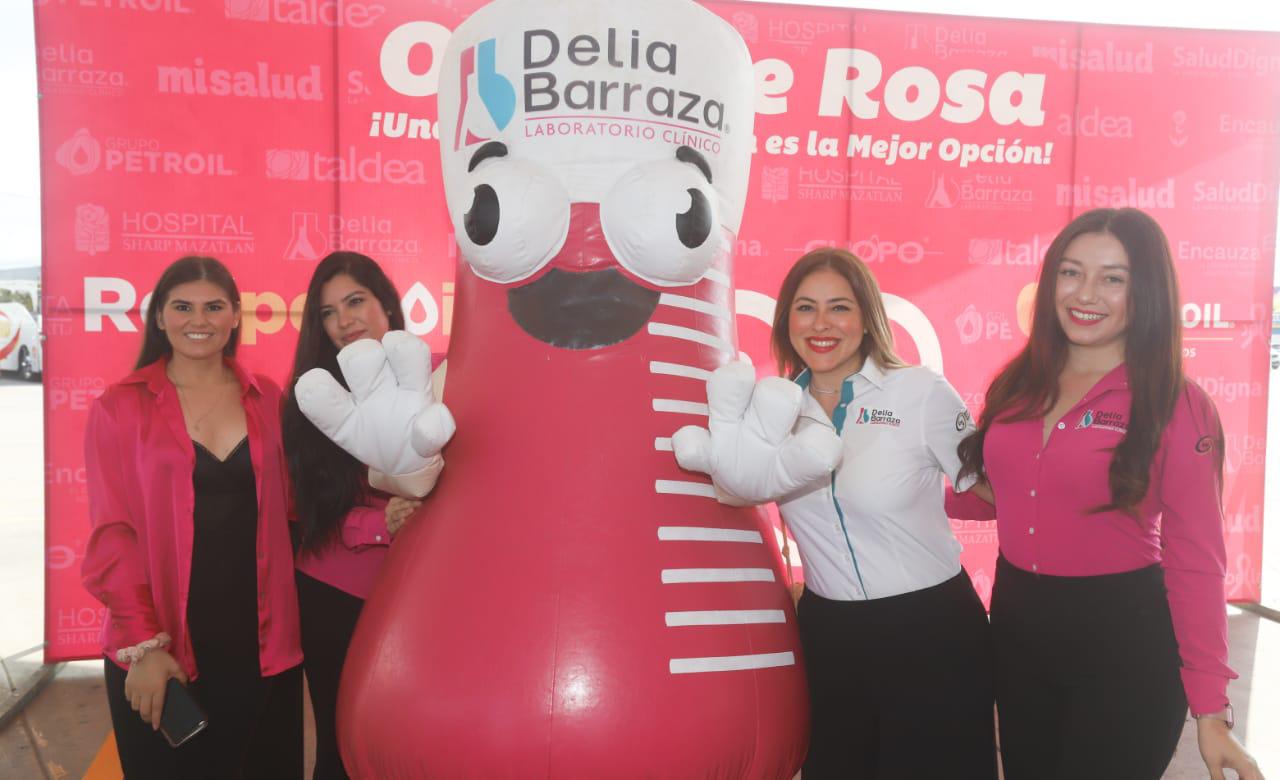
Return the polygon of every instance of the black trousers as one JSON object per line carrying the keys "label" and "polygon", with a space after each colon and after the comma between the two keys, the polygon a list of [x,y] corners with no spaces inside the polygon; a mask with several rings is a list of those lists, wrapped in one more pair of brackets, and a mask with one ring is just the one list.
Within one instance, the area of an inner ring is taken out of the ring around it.
{"label": "black trousers", "polygon": [[199,678],[189,684],[189,690],[208,716],[209,726],[179,748],[171,748],[159,730],[154,731],[131,707],[124,693],[126,672],[104,657],[106,688],[111,718],[125,780],[222,779],[267,780],[301,779],[303,774],[302,666],[271,676],[224,674],[221,669],[202,666]]}
{"label": "black trousers", "polygon": [[304,663],[315,723],[316,757],[313,780],[344,780],[348,779],[339,754],[336,727],[336,708],[340,678],[346,654],[364,601],[341,590],[297,571],[297,582]]}
{"label": "black trousers", "polygon": [[1158,780],[1170,762],[1186,718],[1187,705],[1179,671],[1180,665],[1161,568],[1157,565],[1125,573],[1088,577],[1041,576],[1017,568],[1000,556],[990,609],[996,659],[996,685],[1002,758],[1006,780],[1074,780],[1085,777],[1100,780]]}
{"label": "black trousers", "polygon": [[803,780],[847,779],[916,780],[995,780],[996,769],[989,623],[983,606],[966,573],[936,586],[897,596],[867,601],[832,601],[805,590],[797,609],[810,692],[812,730],[809,750],[802,772]]}

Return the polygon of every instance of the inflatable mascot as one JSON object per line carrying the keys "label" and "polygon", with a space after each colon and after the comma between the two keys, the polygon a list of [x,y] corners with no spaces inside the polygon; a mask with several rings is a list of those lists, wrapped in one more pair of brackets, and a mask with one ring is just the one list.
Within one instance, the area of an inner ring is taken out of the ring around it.
{"label": "inflatable mascot", "polygon": [[[736,357],[731,261],[748,183],[754,109],[753,67],[745,45],[730,25],[690,0],[496,0],[458,27],[443,58],[439,98],[440,141],[447,201],[460,249],[453,335],[448,357],[448,410],[432,396],[424,344],[403,333],[353,344],[339,357],[351,394],[322,372],[305,377],[298,390],[303,409],[325,432],[374,469],[405,485],[436,471],[444,442],[448,467],[418,516],[398,538],[366,606],[347,658],[339,705],[341,748],[348,770],[358,777],[791,778],[803,759],[808,734],[807,698],[791,602],[778,574],[780,558],[760,511],[726,505],[705,476],[678,467],[670,438],[682,426],[708,424],[705,383],[712,371]],[[770,478],[784,486],[813,477],[786,473]]]}

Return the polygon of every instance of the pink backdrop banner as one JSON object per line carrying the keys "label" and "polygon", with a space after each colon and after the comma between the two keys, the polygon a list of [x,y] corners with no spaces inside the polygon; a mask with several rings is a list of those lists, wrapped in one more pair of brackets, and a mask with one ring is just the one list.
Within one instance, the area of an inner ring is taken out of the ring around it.
{"label": "pink backdrop banner", "polygon": [[[766,374],[772,297],[793,259],[824,243],[846,246],[868,263],[881,282],[904,356],[942,370],[977,415],[990,376],[1024,342],[1029,302],[1045,248],[1073,215],[1098,206],[1137,206],[1155,215],[1169,235],[1182,286],[1186,369],[1215,398],[1226,429],[1228,594],[1233,601],[1259,598],[1269,319],[1280,163],[1280,35],[1156,29],[708,2],[742,33],[757,65],[756,150],[735,264],[740,346]],[[183,254],[214,255],[232,267],[244,295],[243,357],[252,368],[286,382],[306,283],[318,258],[337,248],[364,252],[383,264],[402,291],[409,327],[439,353],[448,351],[456,253],[441,188],[436,116],[436,61],[452,29],[480,2],[458,0],[37,0],[36,24],[42,143],[47,514],[46,659],[96,656],[104,611],[80,586],[79,571],[88,531],[82,437],[90,402],[131,367],[140,343],[140,308],[163,267]],[[984,598],[990,591],[996,545],[991,524],[956,523],[966,565]]]}

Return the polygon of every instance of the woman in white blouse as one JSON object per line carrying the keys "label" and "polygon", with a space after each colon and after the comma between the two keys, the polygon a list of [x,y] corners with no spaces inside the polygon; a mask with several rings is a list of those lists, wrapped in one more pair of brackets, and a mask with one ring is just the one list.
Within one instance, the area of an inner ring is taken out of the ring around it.
{"label": "woman in white blouse", "polygon": [[[960,549],[943,509],[943,475],[955,479],[960,466],[955,447],[972,427],[964,404],[946,380],[925,367],[909,366],[897,356],[877,282],[865,265],[849,252],[827,247],[802,256],[784,279],[778,299],[771,344],[781,373],[795,384],[770,377],[753,389],[754,373],[738,364],[719,370],[710,383],[711,433],[677,433],[677,455],[684,466],[709,472],[721,493],[755,502],[774,499],[797,541],[807,583],[796,607],[811,694],[812,737],[803,772],[805,778],[996,778],[989,629],[984,609],[959,561]],[[797,485],[798,461],[814,460],[823,445],[838,449],[840,467]],[[773,477],[754,476],[750,426],[762,429],[754,443],[772,451]],[[781,420],[789,427],[786,444],[766,431]]]}

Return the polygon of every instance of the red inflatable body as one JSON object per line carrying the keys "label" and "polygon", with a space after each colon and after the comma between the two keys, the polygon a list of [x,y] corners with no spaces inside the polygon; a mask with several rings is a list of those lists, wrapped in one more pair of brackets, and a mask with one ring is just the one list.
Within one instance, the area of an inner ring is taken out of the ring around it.
{"label": "red inflatable body", "polygon": [[479,280],[463,264],[459,269],[459,302],[445,398],[459,425],[441,482],[393,547],[348,654],[339,706],[342,752],[353,775],[361,777],[648,777],[791,778],[802,760],[808,733],[807,700],[791,603],[779,580],[777,548],[759,510],[727,507],[711,497],[707,479],[681,471],[663,442],[676,428],[706,417],[671,410],[706,402],[703,375],[730,358],[734,338],[726,267],[711,280],[664,293],[701,300],[720,315],[702,314],[679,305],[659,304],[643,330],[617,345],[595,350],[548,350],[512,321],[505,287]]}

